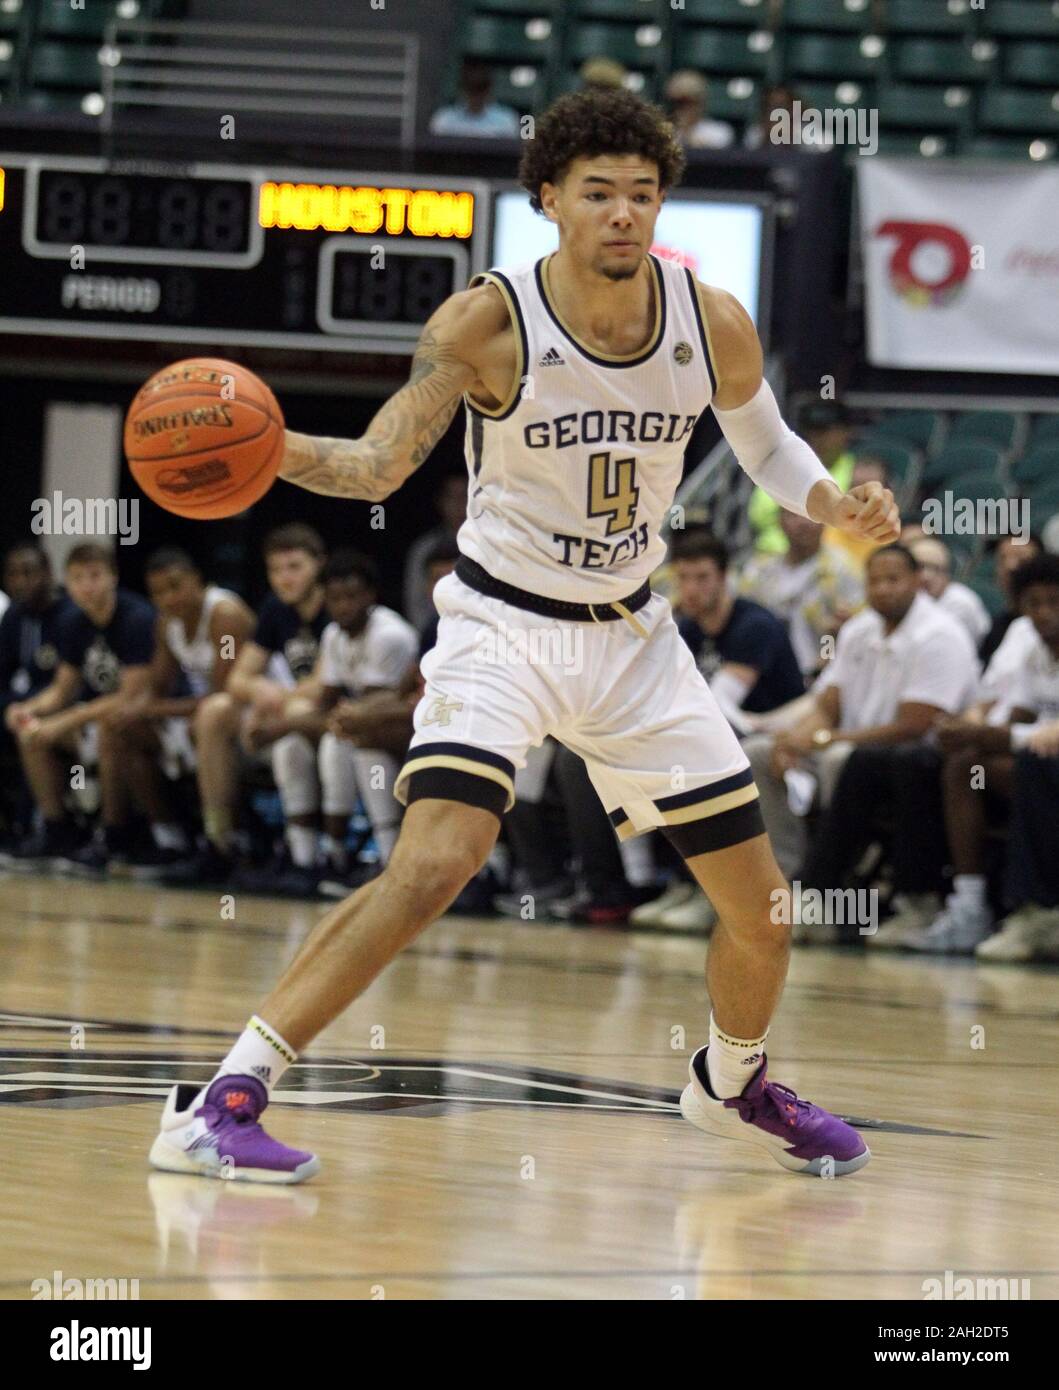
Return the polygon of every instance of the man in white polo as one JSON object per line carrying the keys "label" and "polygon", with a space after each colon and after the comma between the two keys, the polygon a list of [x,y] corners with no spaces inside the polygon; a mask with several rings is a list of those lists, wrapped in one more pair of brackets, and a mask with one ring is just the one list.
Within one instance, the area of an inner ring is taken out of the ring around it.
{"label": "man in white polo", "polygon": [[[964,709],[976,693],[979,669],[974,647],[965,629],[920,590],[916,561],[908,549],[896,543],[870,556],[866,573],[867,608],[846,622],[837,637],[834,657],[814,684],[811,709],[792,728],[777,735],[756,734],[742,744],[753,768],[765,821],[783,872],[808,884],[811,878],[831,878],[858,858],[853,847],[870,835],[872,804],[865,804],[860,815],[831,814],[838,786],[855,751],[864,750],[856,765],[861,777],[937,781],[938,757],[931,749],[924,761],[918,751],[937,718]],[[805,773],[818,780],[817,801],[825,810],[810,853],[804,818],[791,807],[805,811],[811,788]],[[898,891],[918,891],[900,883]]]}

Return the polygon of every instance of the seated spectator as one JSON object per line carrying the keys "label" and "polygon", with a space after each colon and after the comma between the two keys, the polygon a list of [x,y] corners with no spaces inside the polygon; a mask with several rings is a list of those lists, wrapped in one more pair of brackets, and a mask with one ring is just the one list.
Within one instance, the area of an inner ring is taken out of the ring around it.
{"label": "seated spectator", "polygon": [[[941,722],[937,731],[943,755],[942,784],[946,833],[954,871],[953,890],[931,924],[907,935],[904,944],[912,949],[934,953],[970,953],[989,938],[995,922],[988,899],[985,856],[989,803],[1007,809],[1011,802],[1016,756],[1037,734],[1036,724],[1047,725],[1059,719],[1059,557],[1042,555],[1017,568],[1012,581],[1013,595],[1035,627],[1042,642],[1027,658],[1015,679],[1009,723],[991,727],[963,717]],[[1056,859],[1042,863],[1039,855],[1054,843],[1054,833],[1032,834],[1029,845],[1009,839],[1010,884],[1021,898],[1013,907],[1051,907],[1056,885]],[[1055,803],[1047,800],[1052,783],[1050,768],[1025,761],[1022,770],[1028,784],[1023,790],[1038,815],[1056,825]],[[1041,733],[1036,746],[1050,748],[1050,733]],[[1022,936],[1021,918],[1012,929],[1013,936]],[[1027,808],[1023,803],[1020,812],[1024,826]]]}
{"label": "seated spectator", "polygon": [[823,121],[802,126],[796,92],[784,83],[766,86],[762,93],[757,120],[748,126],[745,132],[743,142],[745,148],[755,150],[782,143],[789,143],[796,117],[799,125],[798,147],[816,151],[825,151],[832,147]]}
{"label": "seated spectator", "polygon": [[10,706],[35,696],[52,681],[58,661],[57,634],[65,615],[75,610],[71,600],[55,585],[48,556],[37,542],[25,541],[11,547],[4,559],[3,581],[12,601],[0,620],[0,709],[5,714],[4,741],[5,764],[11,756],[19,767],[16,775],[7,778],[5,801],[8,822],[14,829],[16,842],[29,834],[34,804],[21,773],[13,724],[6,719]]}
{"label": "seated spectator", "polygon": [[742,714],[771,711],[803,694],[804,684],[795,654],[781,620],[758,602],[733,594],[728,585],[728,551],[723,542],[708,534],[689,532],[673,541],[673,558],[677,587],[678,627],[725,716],[740,735],[749,729]]}
{"label": "seated spectator", "polygon": [[[678,626],[724,715],[738,734],[746,733],[752,725],[747,715],[773,710],[803,695],[804,681],[782,621],[759,603],[732,594],[727,583],[728,553],[724,543],[704,531],[690,531],[673,539],[672,558],[676,581]],[[712,906],[694,884],[691,893],[682,890],[686,871],[680,871],[680,881],[658,899],[637,909],[632,915],[633,925],[689,930],[708,930],[716,919]]]}
{"label": "seated spectator", "polygon": [[432,116],[429,127],[431,134],[453,136],[518,137],[520,132],[519,114],[512,108],[492,101],[493,77],[488,64],[469,57],[463,61],[459,83],[461,98],[458,102],[439,108]]}
{"label": "seated spectator", "polygon": [[[235,831],[240,782],[240,757],[258,757],[269,748],[274,773],[279,759],[315,763],[315,746],[287,724],[285,709],[290,691],[314,672],[321,636],[328,622],[320,573],[326,555],[323,541],[314,529],[296,522],[270,532],[263,545],[270,592],[260,607],[252,638],[245,642],[231,668],[223,691],[207,695],[195,709],[193,726],[197,757],[197,776],[206,843],[198,854],[171,869],[164,882],[227,884],[235,867]],[[284,806],[289,820],[300,808]]]}
{"label": "seated spectator", "polygon": [[708,118],[706,114],[708,103],[708,82],[698,71],[683,69],[672,74],[665,85],[665,101],[670,113],[677,138],[686,149],[720,149],[730,147],[735,141],[735,129],[727,122]]}
{"label": "seated spectator", "polygon": [[930,536],[910,542],[909,547],[918,563],[921,588],[946,611],[966,628],[977,649],[989,633],[992,623],[989,613],[981,599],[971,588],[951,578],[952,556],[943,542]]}
{"label": "seated spectator", "polygon": [[615,59],[604,57],[596,57],[585,60],[578,72],[582,90],[587,89],[618,90],[624,87],[628,72],[625,66]]}
{"label": "seated spectator", "polygon": [[378,603],[378,578],[373,562],[350,550],[339,550],[328,559],[321,574],[330,621],[323,633],[314,675],[289,696],[284,714],[288,727],[306,736],[296,756],[276,760],[276,778],[287,815],[287,836],[290,867],[280,871],[284,883],[256,885],[262,890],[312,894],[322,876],[342,878],[348,875],[347,830],[359,794],[370,820],[381,864],[386,864],[398,833],[401,809],[392,791],[400,765],[398,756],[385,748],[361,745],[358,704],[379,693],[396,691],[416,656],[417,640],[414,628],[393,610]]}
{"label": "seated spectator", "polygon": [[86,767],[99,763],[103,830],[114,851],[127,847],[128,804],[126,783],[118,774],[123,733],[112,718],[125,701],[139,698],[148,687],[157,615],[145,598],[119,588],[114,551],[93,541],[75,546],[66,558],[65,584],[75,609],[64,616],[57,629],[58,664],[50,684],[37,694],[8,706],[7,723],[16,732],[24,772],[43,823],[41,829],[15,852],[20,859],[75,873],[80,868],[75,858],[80,836],[63,800],[71,784],[71,758],[83,777]]}
{"label": "seated spectator", "polygon": [[419,631],[436,616],[431,597],[433,585],[427,572],[427,558],[441,542],[455,544],[457,534],[466,516],[468,493],[468,481],[465,473],[452,473],[439,478],[434,498],[434,504],[441,522],[414,541],[408,549],[405,559],[402,596],[404,617]]}
{"label": "seated spectator", "polygon": [[754,554],[737,580],[739,592],[772,610],[785,624],[801,671],[806,678],[816,677],[824,658],[823,638],[835,636],[844,621],[864,605],[864,582],[844,555],[823,543],[824,525],[783,509],[778,520],[789,546],[785,554]]}
{"label": "seated spectator", "polygon": [[[866,609],[847,621],[838,635],[835,656],[813,687],[813,705],[808,714],[784,734],[755,734],[743,743],[758,785],[762,810],[777,860],[786,875],[812,887],[836,887],[874,833],[875,800],[858,788],[858,779],[873,777],[875,783],[902,775],[901,761],[889,755],[903,745],[918,745],[941,716],[958,712],[973,698],[978,682],[978,661],[967,633],[919,590],[915,560],[905,547],[897,543],[880,549],[868,562]],[[814,794],[822,811],[811,850],[804,815]],[[916,870],[915,858],[896,844],[893,853],[903,872]],[[915,885],[898,879],[897,892],[916,892]]]}
{"label": "seated spectator", "polygon": [[[188,857],[188,841],[166,787],[165,769],[172,777],[195,770],[196,762],[190,723],[205,697],[224,688],[228,672],[254,625],[254,614],[241,598],[229,590],[206,584],[197,565],[185,551],[169,546],[152,553],[144,570],[149,595],[158,613],[149,683],[139,695],[120,704],[108,720],[116,735],[100,750],[101,775],[124,785],[130,807],[142,813],[151,835],[151,843],[137,849],[128,826],[108,827],[74,857],[86,872],[104,873],[115,860],[127,863],[135,876],[144,876]],[[116,759],[114,769],[103,769],[104,759]]]}
{"label": "seated spectator", "polygon": [[1005,599],[1005,610],[993,619],[991,628],[981,645],[979,654],[983,663],[988,664],[999,647],[1012,623],[1019,619],[1019,615],[1013,605],[1011,579],[1018,566],[1042,552],[1041,542],[1036,536],[1030,535],[1022,542],[1011,536],[1001,537],[994,546],[994,569],[995,581]]}
{"label": "seated spectator", "polygon": [[[802,409],[799,415],[799,431],[844,492],[852,486],[855,460],[850,448],[852,431],[842,406],[832,402],[818,402]],[[755,486],[748,507],[748,516],[755,535],[754,547],[757,552],[784,554],[789,543],[779,524],[780,505],[760,487]],[[830,544],[835,543],[830,531],[824,538]]]}

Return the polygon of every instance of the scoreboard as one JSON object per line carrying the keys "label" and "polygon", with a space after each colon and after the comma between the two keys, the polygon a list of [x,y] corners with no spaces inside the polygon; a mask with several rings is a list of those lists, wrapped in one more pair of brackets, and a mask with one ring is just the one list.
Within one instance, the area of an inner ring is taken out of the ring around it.
{"label": "scoreboard", "polygon": [[347,352],[410,352],[433,309],[488,264],[491,189],[485,181],[359,172],[268,169],[219,164],[161,166],[147,162],[108,163],[88,158],[0,153],[0,333],[324,349]]}

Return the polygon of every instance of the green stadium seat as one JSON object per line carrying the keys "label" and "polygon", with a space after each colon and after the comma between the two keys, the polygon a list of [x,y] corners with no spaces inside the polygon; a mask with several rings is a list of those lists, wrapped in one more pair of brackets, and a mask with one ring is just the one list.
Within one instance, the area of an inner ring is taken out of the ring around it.
{"label": "green stadium seat", "polygon": [[1030,447],[1035,449],[1039,446],[1047,444],[1054,444],[1059,446],[1059,414],[1045,414],[1037,417],[1032,425],[1030,435]]}
{"label": "green stadium seat", "polygon": [[866,33],[872,29],[873,8],[870,0],[787,0],[783,12],[783,21],[787,28],[793,30],[836,31]]}
{"label": "green stadium seat", "polygon": [[24,93],[19,100],[19,108],[52,113],[61,113],[82,112],[85,93],[81,91],[70,90],[46,89],[42,88]]}
{"label": "green stadium seat", "polygon": [[869,432],[860,437],[852,446],[852,452],[857,458],[866,457],[876,458],[885,464],[891,485],[899,497],[905,491],[908,484],[918,476],[922,454],[905,442],[892,437]]}
{"label": "green stadium seat", "polygon": [[1031,4],[1025,0],[991,0],[982,10],[981,19],[986,33],[997,36],[1007,36],[1050,37],[1059,41],[1059,12],[1050,0],[1035,0]]}
{"label": "green stadium seat", "polygon": [[40,43],[33,49],[31,61],[31,81],[38,86],[68,88],[93,89],[99,86],[101,77],[97,45],[82,45],[51,43]]}
{"label": "green stadium seat", "polygon": [[709,29],[685,29],[678,42],[680,66],[699,69],[703,72],[738,75],[764,75],[769,71],[775,47],[772,35],[759,30],[748,34]]}
{"label": "green stadium seat", "polygon": [[653,43],[642,42],[645,32],[652,33],[654,27],[623,24],[606,24],[593,22],[580,25],[574,29],[569,51],[575,61],[580,62],[592,57],[609,57],[632,67],[652,67],[660,63],[665,53],[665,45],[660,41]]}
{"label": "green stadium seat", "polygon": [[991,498],[1001,499],[1009,496],[1009,490],[1004,481],[992,472],[982,471],[959,475],[953,482],[953,488],[960,496],[976,500],[983,500]]}
{"label": "green stadium seat", "polygon": [[543,69],[526,66],[501,65],[492,69],[493,85],[493,99],[498,103],[509,106],[522,113],[538,111],[545,103],[547,95],[546,73]]}
{"label": "green stadium seat", "polygon": [[994,618],[999,616],[1006,610],[1006,601],[1004,595],[997,585],[995,579],[987,566],[979,565],[970,573],[963,576],[962,581],[970,587],[982,600],[990,614]]}
{"label": "green stadium seat", "polygon": [[573,0],[573,4],[568,3],[566,7],[567,11],[574,10],[579,19],[592,18],[626,20],[642,23],[661,23],[668,18],[668,6],[660,6],[659,0]]}
{"label": "green stadium seat", "polygon": [[886,41],[874,35],[858,38],[817,34],[803,34],[790,36],[786,49],[786,67],[789,74],[833,78],[837,79],[874,76],[882,70]]}
{"label": "green stadium seat", "polygon": [[1057,146],[1055,140],[1046,140],[1039,137],[1032,139],[1025,137],[987,135],[970,138],[962,143],[959,152],[961,156],[983,159],[1012,161],[1017,160],[1031,160],[1035,162],[1046,162],[1056,158]]}
{"label": "green stadium seat", "polygon": [[992,443],[973,441],[962,441],[945,447],[932,459],[928,459],[921,482],[928,488],[962,485],[963,479],[986,473],[999,482],[1002,457],[1000,450]]}
{"label": "green stadium seat", "polygon": [[731,78],[726,80],[718,79],[710,84],[708,104],[709,115],[713,118],[746,123],[757,119],[760,105],[761,87],[748,78]]}
{"label": "green stadium seat", "polygon": [[556,24],[546,18],[517,19],[486,16],[476,16],[470,20],[464,32],[463,54],[488,60],[543,61],[549,56],[553,48]]}
{"label": "green stadium seat", "polygon": [[878,153],[883,155],[902,156],[918,156],[926,158],[937,158],[947,156],[955,151],[955,143],[951,134],[942,134],[886,130],[881,129],[878,138]]}
{"label": "green stadium seat", "polygon": [[894,73],[899,79],[941,82],[952,82],[985,80],[993,75],[996,64],[996,46],[988,41],[973,43],[955,39],[933,38],[911,38],[895,43]]}
{"label": "green stadium seat", "polygon": [[1037,84],[1047,86],[1054,90],[1059,84],[1059,44],[1017,43],[1008,45],[1005,52],[1004,75],[1007,80],[1030,85]]}
{"label": "green stadium seat", "polygon": [[1053,442],[1032,445],[1025,455],[1014,463],[1011,471],[1014,482],[1021,492],[1026,486],[1040,486],[1059,481],[1059,435]]}
{"label": "green stadium seat", "polygon": [[969,411],[953,417],[950,428],[949,441],[953,443],[970,440],[983,442],[988,441],[1005,450],[1011,449],[1019,432],[1019,417],[1013,413],[1005,411]]}
{"label": "green stadium seat", "polygon": [[1039,534],[1050,519],[1059,513],[1059,480],[1048,480],[1031,484],[1020,494],[1030,500],[1031,522],[1032,529]]}
{"label": "green stadium seat", "polygon": [[674,17],[695,22],[710,22],[723,25],[764,28],[768,20],[769,8],[766,0],[685,0],[683,11],[674,11]]}
{"label": "green stadium seat", "polygon": [[966,35],[974,33],[976,12],[972,10],[968,0],[929,0],[888,0],[885,10],[886,27],[891,34],[939,34]]}
{"label": "green stadium seat", "polygon": [[979,109],[978,127],[984,131],[1024,131],[1031,134],[1059,133],[1059,90],[1055,93],[1032,91],[1020,88],[990,88],[984,92]]}
{"label": "green stadium seat", "polygon": [[114,16],[114,4],[99,0],[80,9],[73,9],[67,0],[43,0],[38,25],[39,32],[45,36],[102,41],[105,23]]}
{"label": "green stadium seat", "polygon": [[23,17],[27,12],[23,0],[0,0],[0,34],[11,34],[19,29]]}
{"label": "green stadium seat", "polygon": [[876,101],[881,126],[908,126],[934,130],[967,128],[970,124],[973,112],[970,89],[958,86],[946,87],[898,84],[881,84]]}
{"label": "green stadium seat", "polygon": [[874,84],[869,81],[822,82],[798,81],[797,96],[802,103],[804,109],[813,108],[818,110],[851,108],[871,108],[876,105]]}
{"label": "green stadium seat", "polygon": [[562,8],[563,0],[473,0],[473,11],[477,14],[491,14],[520,15],[524,17],[547,16],[556,15]]}
{"label": "green stadium seat", "polygon": [[909,409],[891,411],[882,416],[871,428],[872,436],[882,435],[906,441],[927,453],[936,452],[944,428],[942,417],[937,411]]}

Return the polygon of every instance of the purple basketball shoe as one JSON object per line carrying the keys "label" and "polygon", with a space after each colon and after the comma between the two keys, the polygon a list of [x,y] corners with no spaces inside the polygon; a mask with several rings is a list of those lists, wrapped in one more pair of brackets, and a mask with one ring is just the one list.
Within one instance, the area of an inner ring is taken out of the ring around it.
{"label": "purple basketball shoe", "polygon": [[799,1098],[791,1089],[766,1080],[767,1057],[763,1061],[739,1096],[721,1101],[710,1088],[704,1046],[693,1056],[689,1068],[691,1080],[681,1096],[681,1113],[702,1131],[722,1137],[742,1139],[762,1145],[785,1169],[817,1176],[837,1176],[855,1172],[869,1161],[871,1153],[853,1126],[817,1106]]}
{"label": "purple basketball shoe", "polygon": [[174,1172],[265,1183],[298,1183],[318,1173],[320,1165],[315,1155],[285,1146],[266,1134],[258,1120],[268,1101],[267,1089],[257,1078],[243,1075],[225,1075],[214,1080],[204,1093],[195,1085],[179,1084],[169,1093],[162,1119],[161,1130],[150,1151],[150,1162],[154,1168]]}

